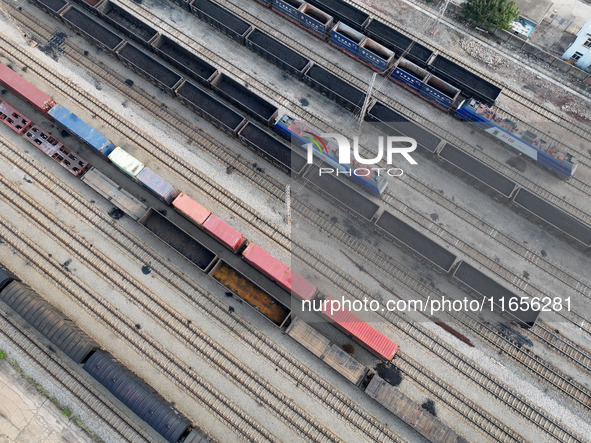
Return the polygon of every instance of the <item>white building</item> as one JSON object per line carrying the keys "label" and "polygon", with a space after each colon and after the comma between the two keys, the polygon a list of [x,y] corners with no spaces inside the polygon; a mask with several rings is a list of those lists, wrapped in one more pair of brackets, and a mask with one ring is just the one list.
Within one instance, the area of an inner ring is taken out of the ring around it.
{"label": "white building", "polygon": [[566,50],[562,57],[565,60],[572,60],[576,66],[582,69],[590,70],[591,64],[591,19],[586,22],[577,34],[577,37],[573,44]]}

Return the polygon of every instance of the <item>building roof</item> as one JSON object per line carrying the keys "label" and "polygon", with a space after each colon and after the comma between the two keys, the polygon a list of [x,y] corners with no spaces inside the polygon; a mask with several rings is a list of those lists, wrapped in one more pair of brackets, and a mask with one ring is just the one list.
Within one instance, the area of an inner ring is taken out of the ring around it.
{"label": "building roof", "polygon": [[521,11],[521,16],[527,19],[532,22],[536,25],[540,24],[554,3],[550,0],[515,0],[515,2]]}

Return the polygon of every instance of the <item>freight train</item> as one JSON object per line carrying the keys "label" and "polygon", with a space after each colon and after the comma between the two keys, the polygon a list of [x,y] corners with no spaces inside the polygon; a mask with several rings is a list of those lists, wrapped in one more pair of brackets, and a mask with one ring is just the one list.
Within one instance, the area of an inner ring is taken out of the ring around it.
{"label": "freight train", "polygon": [[[25,80],[5,65],[0,64],[0,82],[22,99],[26,101],[98,154],[111,162],[126,174],[145,187],[166,204],[171,206],[197,226],[263,274],[267,276],[299,300],[310,300],[316,297],[324,298],[315,286],[254,243],[246,240],[242,234],[223,221],[185,193],[179,191],[167,181],[123,149],[115,146],[104,136],[63,106],[54,102],[50,97]],[[290,309],[283,303],[236,270],[210,250],[159,212],[144,205],[83,159],[79,159],[85,166],[84,173],[72,173],[100,194],[106,197],[116,206],[211,277],[246,301],[278,326],[287,326],[290,320]],[[349,331],[349,335],[382,359],[392,360],[399,346],[369,325],[364,322],[357,329]],[[320,314],[340,328],[348,329],[332,316],[331,305],[326,306]],[[4,123],[22,136],[28,128],[13,124],[13,119],[3,119]],[[11,107],[11,116],[28,125],[34,124]],[[55,161],[61,161],[50,153],[40,148]]]}
{"label": "freight train", "polygon": [[577,168],[577,161],[572,155],[562,151],[557,141],[546,139],[530,130],[519,123],[497,112],[472,98],[461,102],[454,114],[457,118],[472,122],[482,130],[548,168],[553,170],[565,177],[572,176]]}
{"label": "freight train", "polygon": [[[417,406],[386,381],[343,352],[296,316],[291,318],[290,308],[237,270],[159,212],[143,204],[82,159],[86,167],[84,173],[72,173],[116,206],[225,287],[243,299],[276,325],[287,329],[287,333],[315,354],[324,346],[321,359],[342,375],[365,390],[375,400],[413,426],[431,441],[442,442],[460,442],[464,440],[434,417]],[[334,298],[321,295],[317,287],[293,271],[255,243],[249,242],[237,231],[220,220],[189,196],[178,191],[159,176],[154,176],[153,185],[142,184],[193,222],[256,269],[301,301],[320,299],[326,301],[320,314],[381,359],[391,361],[399,349],[396,344],[350,311],[334,303]],[[22,99],[47,116],[68,116],[65,120],[55,122],[136,180],[146,166],[120,148],[116,147],[105,137],[22,78],[15,80],[16,73],[2,66],[0,82]],[[420,249],[412,250],[448,272],[454,267],[455,256],[388,212],[384,212],[376,221],[376,228],[406,245],[413,244]],[[457,262],[452,277],[470,291],[480,296],[507,297],[513,294],[465,262]],[[1,120],[21,136],[32,122],[11,107],[9,117]],[[512,311],[512,319],[528,326],[535,324],[539,311]],[[113,358],[95,352],[98,362],[89,372],[97,371],[97,379],[101,380],[100,369]],[[108,388],[114,384],[104,380]],[[171,430],[169,426],[162,433]]]}
{"label": "freight train", "polygon": [[[106,138],[62,106],[56,103],[47,95],[5,66],[0,81],[39,111],[51,118],[59,125],[146,187],[167,204],[171,205],[205,231],[236,253],[240,254],[246,242],[242,235],[186,195],[179,192],[170,184],[121,148],[115,146]],[[349,192],[346,199],[352,205],[350,210],[371,223],[377,231],[437,270],[451,275],[458,283],[480,297],[508,300],[517,296],[499,284],[478,285],[470,282],[493,282],[490,278],[472,266],[464,266],[465,272],[455,274],[454,269],[461,267],[463,261],[448,250],[412,227],[387,210],[378,214],[379,206],[359,193]],[[188,258],[205,272],[210,272],[215,263],[215,254],[200,245],[187,234],[156,211],[144,207],[129,196],[120,192],[120,187],[108,183],[97,170],[92,169],[81,178],[99,192],[110,197],[121,209]],[[316,186],[329,194],[341,194],[344,190],[338,186],[340,181],[331,176],[318,176],[313,174]],[[508,312],[510,318],[526,326],[533,326],[540,312],[532,310],[525,311]],[[285,274],[289,280],[289,291],[301,300],[305,299],[291,283],[304,281],[297,275],[293,280],[290,272]],[[278,324],[288,319],[287,314]],[[15,125],[9,124],[13,131]],[[216,275],[209,274],[217,280]],[[266,260],[270,266],[272,261]],[[189,248],[188,244],[195,245]]]}
{"label": "freight train", "polygon": [[20,279],[0,265],[0,300],[12,309],[34,328],[42,334],[53,344],[94,378],[126,406],[147,423],[167,441],[171,443],[203,443],[211,441],[191,424],[190,420],[178,411],[174,406],[159,395],[155,390],[107,352],[100,349],[99,345],[66,316],[28,286],[22,283]]}
{"label": "freight train", "polygon": [[[441,55],[435,55],[430,50],[377,20],[370,20],[368,15],[342,0],[325,0],[306,2],[298,0],[257,0],[298,25],[324,39],[328,39],[330,44],[367,65],[408,90],[458,118],[475,123],[478,128],[493,136],[506,145],[526,155],[564,178],[570,178],[575,172],[578,163],[572,155],[564,151],[562,144],[546,135],[539,135],[524,127],[523,123],[506,119],[499,125],[500,114],[490,108],[503,90]],[[461,96],[469,97],[458,105]],[[313,17],[308,11],[313,10]],[[331,14],[340,21],[335,21]]]}
{"label": "freight train", "polygon": [[[335,141],[329,138],[324,139],[319,135],[319,131],[313,128],[306,123],[289,116],[285,115],[278,119],[274,125],[275,131],[305,150],[311,142],[314,147],[313,154],[337,171],[344,172],[346,176],[350,176],[352,180],[365,189],[375,194],[381,194],[385,189],[387,185],[387,179],[386,175],[381,175],[372,167],[358,162],[351,155],[351,160],[349,164],[342,164],[338,163],[339,148]],[[364,174],[357,174],[352,172],[360,169],[363,170]]]}
{"label": "freight train", "polygon": [[[67,356],[86,371],[126,406],[146,422],[167,441],[174,443],[204,443],[210,441],[191,421],[141,379],[118,361],[85,333],[71,320],[0,264],[0,299]],[[437,443],[466,443],[464,439],[434,416],[418,405],[381,377],[355,359],[299,318],[295,318],[285,332],[339,374],[366,393],[380,404],[403,420],[432,442]]]}
{"label": "freight train", "polygon": [[[278,109],[217,70],[198,56],[161,34],[129,12],[107,0],[98,3],[75,0],[112,26],[144,47],[154,52],[184,74],[178,75],[122,38],[113,39],[114,34],[94,19],[77,10],[66,1],[34,0],[43,8],[59,18],[79,33],[84,35],[161,88],[177,97],[185,104],[223,130],[236,134],[246,125],[251,125],[242,116],[214,98],[197,83],[211,88],[218,94],[261,123],[273,127],[278,120]],[[359,110],[365,94],[299,54],[218,5],[209,1],[189,2],[179,1],[183,6],[190,9],[198,16],[289,72],[295,75],[348,109]],[[371,20],[367,26],[367,31],[383,44],[392,46],[399,53],[402,47],[410,60],[427,62],[432,55],[431,51],[376,20]],[[439,55],[431,65],[441,76],[453,76],[464,79],[462,89],[463,93],[491,103],[485,96],[495,94],[494,86]],[[387,107],[380,121],[400,135],[415,137],[415,133],[428,144],[437,138]],[[240,139],[257,152],[284,169],[290,170],[290,162],[276,158],[279,149],[268,145],[261,148],[238,133]],[[549,161],[546,165],[561,174],[573,174],[577,161],[572,158],[572,169],[568,162]],[[365,119],[372,121],[378,113],[370,111],[385,106],[375,101]],[[369,187],[370,192],[377,194],[384,190],[388,180],[383,180],[378,187]],[[243,131],[264,139],[258,128],[251,126]],[[369,183],[354,176],[353,178],[364,185]],[[424,79],[428,83],[439,84],[437,80]],[[569,232],[558,225],[557,232]],[[401,61],[400,69],[410,66]],[[426,149],[431,153],[440,154],[434,149]],[[479,169],[490,169],[486,164]],[[489,178],[486,170],[482,177]],[[393,129],[394,124],[404,122]],[[478,94],[470,88],[479,89]],[[485,188],[491,187],[485,182]]]}

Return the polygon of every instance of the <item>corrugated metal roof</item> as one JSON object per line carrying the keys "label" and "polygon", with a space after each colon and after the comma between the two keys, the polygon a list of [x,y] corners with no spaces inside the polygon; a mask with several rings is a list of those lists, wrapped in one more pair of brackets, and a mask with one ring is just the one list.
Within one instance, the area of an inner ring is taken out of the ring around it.
{"label": "corrugated metal roof", "polygon": [[63,106],[58,104],[49,111],[49,115],[57,122],[68,131],[86,143],[95,150],[107,157],[115,148],[113,144],[104,136]]}
{"label": "corrugated metal roof", "polygon": [[0,294],[0,299],[14,310],[43,335],[77,363],[81,363],[92,350],[96,349],[100,346],[89,337],[75,324],[61,312],[27,286],[19,282],[11,282]]}
{"label": "corrugated metal roof", "polygon": [[398,349],[398,345],[371,326],[349,310],[343,308],[342,304],[330,297],[326,297],[327,304],[323,304],[322,313],[335,324],[362,344],[377,355],[387,360],[392,360]]}
{"label": "corrugated metal roof", "polygon": [[190,420],[179,412],[150,386],[109,354],[103,351],[96,351],[88,360],[84,366],[84,369],[124,404],[137,415],[171,443],[176,443],[191,424]]}
{"label": "corrugated metal roof", "polygon": [[7,269],[0,265],[0,291],[1,291],[13,280],[20,281],[18,278]]}

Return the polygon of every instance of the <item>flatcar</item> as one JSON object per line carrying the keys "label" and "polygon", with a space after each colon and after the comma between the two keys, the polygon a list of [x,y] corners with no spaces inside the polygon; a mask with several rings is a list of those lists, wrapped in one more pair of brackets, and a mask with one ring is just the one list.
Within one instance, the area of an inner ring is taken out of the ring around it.
{"label": "flatcar", "polygon": [[[338,146],[335,141],[329,138],[325,139],[319,136],[319,131],[311,127],[306,123],[296,119],[287,115],[282,115],[276,122],[274,126],[276,132],[305,150],[312,142],[314,155],[327,164],[346,175],[350,175],[352,180],[373,194],[378,195],[382,193],[386,189],[388,181],[386,177],[379,174],[370,166],[359,163],[352,157],[350,165],[338,163]],[[361,169],[369,171],[367,175],[359,175],[351,172],[357,169]]]}
{"label": "flatcar", "polygon": [[141,219],[148,210],[148,206],[141,202],[130,194],[119,185],[110,179],[94,167],[92,167],[80,178],[83,182],[102,196],[135,221]]}
{"label": "flatcar", "polygon": [[547,139],[531,131],[518,122],[473,99],[469,99],[461,102],[454,115],[463,120],[474,123],[478,128],[516,150],[535,160],[542,165],[567,178],[573,175],[578,165],[577,160],[570,154],[564,151],[564,146],[558,145],[557,141]]}
{"label": "flatcar", "polygon": [[327,339],[325,336],[297,316],[287,328],[286,333],[345,378],[354,385],[359,386],[362,384],[369,374],[369,369],[343,350],[341,347]]}
{"label": "flatcar", "polygon": [[444,443],[467,443],[469,442],[443,423],[431,413],[420,407],[398,389],[390,384],[378,375],[374,375],[365,390],[366,394],[411,426],[431,442]]}
{"label": "flatcar", "polygon": [[29,128],[32,123],[31,120],[24,116],[22,114],[2,100],[0,100],[0,121],[9,127],[15,132],[20,135]]}
{"label": "flatcar", "polygon": [[0,120],[16,133],[24,138],[30,143],[75,176],[80,176],[89,167],[89,163],[80,156],[74,153],[58,140],[45,131],[4,101],[0,100]]}

